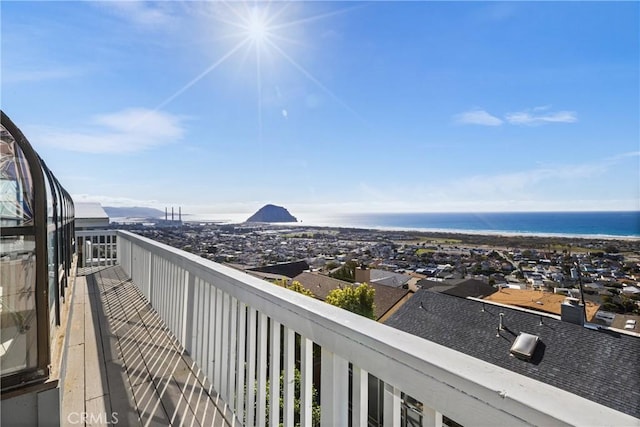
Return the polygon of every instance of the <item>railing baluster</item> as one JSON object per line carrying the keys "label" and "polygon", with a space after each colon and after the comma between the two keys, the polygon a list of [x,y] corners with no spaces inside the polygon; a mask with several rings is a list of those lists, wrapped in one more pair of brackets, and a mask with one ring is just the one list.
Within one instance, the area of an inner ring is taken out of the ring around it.
{"label": "railing baluster", "polygon": [[270,371],[270,393],[269,400],[270,404],[269,423],[272,427],[278,427],[280,422],[280,357],[281,353],[280,348],[281,343],[280,338],[281,327],[280,323],[270,318],[271,326],[269,367]]}
{"label": "railing baluster", "polygon": [[216,309],[214,329],[215,330],[214,353],[214,358],[215,362],[214,369],[214,387],[219,392],[222,388],[222,343],[223,323],[222,317],[223,305],[223,294],[221,290],[217,288],[216,293]]}
{"label": "railing baluster", "polygon": [[222,332],[221,346],[222,352],[220,363],[219,362],[221,372],[219,373],[221,385],[218,391],[223,397],[225,401],[229,402],[228,385],[228,374],[230,357],[229,356],[232,346],[229,339],[230,317],[231,308],[230,305],[230,298],[227,293],[223,293],[222,303],[222,320],[221,324]]}
{"label": "railing baluster", "polygon": [[368,419],[368,373],[364,370],[354,365],[353,365],[352,370],[353,374],[352,378],[353,390],[352,402],[353,406],[352,411],[352,422],[353,426],[366,426]]}
{"label": "railing baluster", "polygon": [[268,318],[264,313],[260,313],[258,319],[258,334],[257,357],[257,425],[262,426],[266,425],[266,404],[267,366],[267,358],[268,354],[267,350],[268,334]]}
{"label": "railing baluster", "polygon": [[293,427],[294,423],[295,377],[295,331],[287,327],[284,327],[284,362],[283,397],[284,403],[283,418],[284,427]]}
{"label": "railing baluster", "polygon": [[206,343],[205,351],[207,355],[206,362],[208,377],[213,384],[215,380],[214,375],[215,352],[214,345],[216,330],[215,320],[216,302],[216,289],[209,283],[207,287],[208,291],[208,314],[207,312],[208,319],[205,326],[206,329],[205,334],[207,338]]}
{"label": "railing baluster", "polygon": [[245,410],[246,373],[247,363],[246,341],[247,333],[247,305],[243,302],[239,302],[238,314],[237,343],[238,348],[237,353],[237,374],[235,412],[237,417],[244,423],[246,421]]}
{"label": "railing baluster", "polygon": [[195,284],[195,277],[187,269],[184,273],[184,281],[183,318],[182,341],[184,347],[189,353],[193,353],[193,336],[194,324],[195,308],[196,306],[194,298]]}
{"label": "railing baluster", "polygon": [[256,334],[256,311],[254,308],[248,307],[248,333],[247,348],[248,358],[246,383],[247,389],[246,415],[247,425],[251,426],[255,425],[255,415],[256,363],[256,349],[257,345]]}
{"label": "railing baluster", "polygon": [[392,385],[385,383],[384,386],[384,425],[387,426],[399,427],[401,418],[400,403],[401,394],[400,390]]}
{"label": "railing baluster", "polygon": [[348,361],[323,347],[321,351],[321,395],[320,399],[321,411],[321,425],[326,427],[339,426],[346,426],[348,422]]}
{"label": "railing baluster", "polygon": [[193,341],[196,343],[196,352],[195,354],[197,362],[200,368],[206,373],[207,364],[205,362],[204,346],[205,336],[204,330],[206,321],[205,313],[206,305],[208,300],[206,293],[208,286],[202,279],[198,279],[198,315],[197,327],[196,334]]}
{"label": "railing baluster", "polygon": [[312,424],[312,407],[313,367],[313,342],[305,337],[301,337],[301,362],[300,409],[300,415],[301,425],[307,426]]}
{"label": "railing baluster", "polygon": [[422,427],[443,427],[442,420],[442,414],[431,408],[423,405],[422,412]]}
{"label": "railing baluster", "polygon": [[237,332],[238,324],[238,300],[234,297],[230,297],[230,314],[229,337],[228,341],[229,345],[229,354],[227,375],[228,387],[228,391],[226,399],[227,402],[231,408],[235,408],[236,377],[237,359],[237,342],[238,330]]}

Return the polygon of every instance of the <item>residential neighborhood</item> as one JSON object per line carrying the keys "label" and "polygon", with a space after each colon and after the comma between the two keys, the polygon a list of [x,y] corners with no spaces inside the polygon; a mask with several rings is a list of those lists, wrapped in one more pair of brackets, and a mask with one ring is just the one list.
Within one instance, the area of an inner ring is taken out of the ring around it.
{"label": "residential neighborhood", "polygon": [[[565,297],[584,299],[587,321],[609,326],[615,325],[630,332],[640,333],[640,242],[633,240],[492,236],[318,227],[259,224],[187,223],[170,226],[144,226],[140,224],[122,225],[144,236],[230,266],[271,282],[279,280],[298,281],[322,300],[332,288],[338,288],[353,283],[367,283],[376,287],[376,306],[388,308],[390,314],[420,288],[467,298],[484,298],[508,305],[525,307],[554,315],[560,315],[561,305]],[[397,288],[400,292],[392,296],[386,288]],[[637,323],[624,323],[637,318]],[[377,318],[385,314],[378,312]]]}

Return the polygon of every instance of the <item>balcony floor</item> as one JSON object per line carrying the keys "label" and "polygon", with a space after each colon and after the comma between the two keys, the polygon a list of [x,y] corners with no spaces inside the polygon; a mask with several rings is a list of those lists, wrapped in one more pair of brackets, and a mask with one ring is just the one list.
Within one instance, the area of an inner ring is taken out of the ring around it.
{"label": "balcony floor", "polygon": [[[196,365],[150,305],[118,266],[84,271],[87,275],[77,277],[72,303],[69,334],[67,338],[67,365],[62,381],[63,390],[61,424],[66,425],[104,425],[117,422],[122,425],[188,425],[225,426],[234,424],[233,416]],[[81,423],[82,413],[86,413],[86,423]]]}

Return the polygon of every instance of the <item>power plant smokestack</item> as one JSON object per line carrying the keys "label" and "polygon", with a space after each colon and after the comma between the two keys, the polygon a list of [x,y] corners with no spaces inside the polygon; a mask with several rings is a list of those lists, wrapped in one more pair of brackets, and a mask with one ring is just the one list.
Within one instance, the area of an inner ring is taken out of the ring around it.
{"label": "power plant smokestack", "polygon": [[172,218],[171,220],[173,223],[174,219],[174,207],[172,207]]}
{"label": "power plant smokestack", "polygon": [[179,205],[179,222],[182,222],[181,215],[181,208]]}
{"label": "power plant smokestack", "polygon": [[168,219],[168,214],[167,207],[165,207],[165,221],[169,220]]}

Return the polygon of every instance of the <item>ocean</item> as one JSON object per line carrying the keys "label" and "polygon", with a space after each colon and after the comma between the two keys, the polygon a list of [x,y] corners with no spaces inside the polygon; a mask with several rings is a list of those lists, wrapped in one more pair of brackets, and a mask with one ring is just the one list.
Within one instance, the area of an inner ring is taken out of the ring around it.
{"label": "ocean", "polygon": [[393,213],[349,214],[329,216],[322,221],[325,225],[335,225],[364,228],[407,229],[430,231],[468,232],[474,233],[577,236],[640,237],[640,211],[622,211],[620,212],[529,212],[507,213]]}

